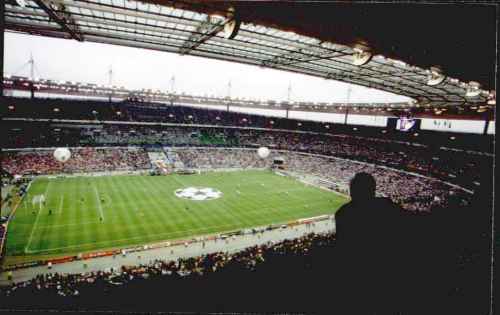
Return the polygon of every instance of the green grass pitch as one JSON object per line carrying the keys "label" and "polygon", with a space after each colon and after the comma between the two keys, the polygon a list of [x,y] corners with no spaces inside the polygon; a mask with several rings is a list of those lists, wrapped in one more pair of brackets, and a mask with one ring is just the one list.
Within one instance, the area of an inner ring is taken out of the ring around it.
{"label": "green grass pitch", "polygon": [[[6,249],[8,258],[49,257],[95,250],[130,246],[216,233],[238,229],[285,222],[295,219],[333,213],[348,200],[344,197],[316,187],[308,186],[291,178],[277,175],[269,171],[253,171],[210,172],[199,175],[179,175],[157,176],[124,175],[93,177],[39,178],[35,180],[17,210],[9,227]],[[208,187],[217,189],[223,193],[219,199],[200,201],[181,199],[174,194],[175,190],[188,187]],[[45,206],[32,202],[36,195],[46,196]]]}

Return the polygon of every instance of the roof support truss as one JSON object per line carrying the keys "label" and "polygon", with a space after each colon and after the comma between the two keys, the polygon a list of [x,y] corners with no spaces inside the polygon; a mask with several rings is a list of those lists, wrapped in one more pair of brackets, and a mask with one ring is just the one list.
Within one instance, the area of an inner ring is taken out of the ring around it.
{"label": "roof support truss", "polygon": [[355,51],[350,47],[345,46],[274,28],[248,23],[241,24],[237,37],[231,38],[224,33],[227,24],[235,20],[231,13],[225,17],[219,17],[200,14],[173,6],[171,1],[165,1],[164,5],[153,6],[134,0],[31,0],[27,6],[23,7],[6,2],[4,15],[6,29],[19,32],[61,38],[70,38],[94,42],[144,48],[261,66],[328,79],[332,79],[402,95],[419,100],[425,100],[437,106],[444,104],[456,105],[469,104],[484,104],[487,100],[486,90],[476,97],[466,98],[467,84],[451,78],[436,86],[427,85],[428,70],[379,55],[374,55],[370,62],[362,66],[353,65],[351,56]]}
{"label": "roof support truss", "polygon": [[191,33],[188,39],[187,39],[179,50],[179,54],[183,55],[187,54],[211,38],[224,29],[225,24],[231,21],[228,19],[214,23],[211,21],[211,17],[207,16],[205,21],[200,22],[195,31],[196,32]]}
{"label": "roof support truss", "polygon": [[33,0],[42,10],[46,12],[48,16],[58,24],[63,30],[69,34],[71,38],[79,41],[83,41],[84,39],[77,25],[71,15],[66,9],[64,4],[49,0]]}

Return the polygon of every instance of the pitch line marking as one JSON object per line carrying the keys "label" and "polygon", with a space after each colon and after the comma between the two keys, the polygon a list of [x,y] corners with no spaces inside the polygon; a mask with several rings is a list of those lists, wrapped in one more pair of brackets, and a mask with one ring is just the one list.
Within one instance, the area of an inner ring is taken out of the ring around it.
{"label": "pitch line marking", "polygon": [[[41,201],[40,204],[40,209],[37,213],[37,215],[31,231],[30,236],[28,240],[28,242],[24,250],[25,252],[26,253],[30,253],[29,248],[31,244],[34,233],[35,229],[36,231],[38,221],[40,216],[41,208]],[[44,195],[47,196],[48,189],[50,185],[51,181],[49,179],[47,186],[45,190]],[[48,200],[48,197],[47,198]]]}
{"label": "pitch line marking", "polygon": [[100,219],[101,217],[103,222],[105,220],[104,215],[101,203],[100,201],[98,192],[96,187],[93,185],[94,190],[97,201],[98,207],[100,214]]}
{"label": "pitch line marking", "polygon": [[58,213],[62,213],[62,208],[64,197],[64,195],[61,195],[60,204],[59,203]]}

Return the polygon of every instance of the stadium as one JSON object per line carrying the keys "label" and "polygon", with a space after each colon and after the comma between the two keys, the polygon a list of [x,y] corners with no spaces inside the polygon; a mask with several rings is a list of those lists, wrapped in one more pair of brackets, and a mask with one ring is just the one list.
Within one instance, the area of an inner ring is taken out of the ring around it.
{"label": "stadium", "polygon": [[[346,313],[486,313],[490,310],[493,191],[496,93],[495,88],[495,22],[498,6],[362,5],[264,2],[75,0],[7,0],[4,5],[2,40],[4,44],[1,99],[2,183],[0,222],[0,310],[168,311],[199,312],[268,311]],[[355,180],[360,174],[374,179],[373,197],[356,199]],[[124,67],[100,68],[106,52],[119,64],[117,51],[141,56]],[[142,69],[147,59],[177,58],[172,74],[161,67]],[[235,63],[235,77],[211,95],[197,84],[214,88],[219,77]],[[320,82],[346,85],[332,96],[321,96]],[[485,40],[480,42],[459,36],[465,27],[484,32]],[[275,72],[285,78],[282,100],[261,94],[275,95]],[[86,52],[95,48],[96,55],[71,56],[70,44]],[[41,54],[68,55],[47,60],[34,58],[32,49]],[[84,79],[94,68],[102,74],[101,82]],[[418,15],[427,19],[418,31],[410,26]],[[389,16],[403,28],[375,22]],[[442,9],[448,7],[449,25],[441,26]],[[191,63],[193,68],[182,83],[182,68]],[[464,17],[476,19],[472,26],[461,23]],[[22,47],[44,38],[39,46]],[[66,57],[72,68],[63,68]],[[359,100],[350,99],[354,90]]]}

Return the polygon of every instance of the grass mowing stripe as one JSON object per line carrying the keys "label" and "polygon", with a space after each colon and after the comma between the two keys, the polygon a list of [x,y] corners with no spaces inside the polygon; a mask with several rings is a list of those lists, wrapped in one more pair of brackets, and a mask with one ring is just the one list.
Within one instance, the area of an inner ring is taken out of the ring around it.
{"label": "grass mowing stripe", "polygon": [[[168,231],[156,234],[158,235],[171,235],[180,234],[188,232],[198,232],[216,229],[221,232],[234,230],[234,224],[226,224],[225,225],[211,226],[194,229],[181,230],[169,232],[171,231]],[[38,253],[52,251],[56,251],[62,249],[73,248],[79,246],[83,246],[102,243],[109,243],[126,241],[130,240],[145,237],[142,235],[137,236],[125,238],[122,239],[106,240],[98,242],[92,242],[84,244],[80,244],[72,246],[66,246],[57,248],[53,248],[35,251],[30,252],[32,253]],[[134,243],[129,244],[134,246]],[[196,235],[198,234],[193,234]]]}
{"label": "grass mowing stripe", "polygon": [[57,214],[58,213],[62,213],[62,208],[64,200],[64,195],[62,194],[60,200],[60,202],[58,210]]}

